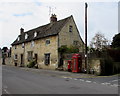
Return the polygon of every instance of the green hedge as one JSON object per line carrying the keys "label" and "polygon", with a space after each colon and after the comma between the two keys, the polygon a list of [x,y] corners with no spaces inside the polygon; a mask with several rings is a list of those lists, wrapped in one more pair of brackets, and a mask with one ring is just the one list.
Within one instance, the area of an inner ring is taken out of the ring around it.
{"label": "green hedge", "polygon": [[114,65],[112,58],[110,57],[104,57],[106,58],[102,58],[101,61],[101,75],[112,75],[114,72],[114,68],[113,63]]}
{"label": "green hedge", "polygon": [[114,62],[114,74],[119,74],[120,72],[120,62]]}

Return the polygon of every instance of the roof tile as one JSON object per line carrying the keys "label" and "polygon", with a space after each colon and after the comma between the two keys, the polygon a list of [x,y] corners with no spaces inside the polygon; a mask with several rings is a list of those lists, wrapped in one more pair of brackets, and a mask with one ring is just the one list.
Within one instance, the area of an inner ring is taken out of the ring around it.
{"label": "roof tile", "polygon": [[[40,39],[46,37],[50,36],[57,35],[65,24],[72,16],[72,15],[64,19],[57,21],[56,22],[47,24],[33,29],[25,32],[23,34],[19,35],[20,39],[18,42],[17,38],[11,45],[15,45],[27,42],[34,40]],[[35,38],[34,36],[34,32],[37,32],[37,36]],[[25,38],[25,34],[28,34],[28,38],[26,40]]]}

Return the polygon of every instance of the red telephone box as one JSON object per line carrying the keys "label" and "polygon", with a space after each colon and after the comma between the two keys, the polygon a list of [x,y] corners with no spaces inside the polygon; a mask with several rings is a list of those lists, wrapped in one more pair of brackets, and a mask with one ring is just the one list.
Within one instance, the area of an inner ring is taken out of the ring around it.
{"label": "red telephone box", "polygon": [[82,66],[82,58],[80,54],[74,54],[72,57],[72,72],[81,72]]}

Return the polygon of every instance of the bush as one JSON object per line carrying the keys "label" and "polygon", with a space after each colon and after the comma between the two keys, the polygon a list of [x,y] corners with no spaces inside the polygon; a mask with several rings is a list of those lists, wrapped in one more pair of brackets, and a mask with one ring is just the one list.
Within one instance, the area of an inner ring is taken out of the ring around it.
{"label": "bush", "polygon": [[35,65],[35,61],[31,61],[27,66],[29,68],[33,68]]}
{"label": "bush", "polygon": [[68,53],[78,53],[79,52],[79,48],[75,46],[70,46],[68,49]]}
{"label": "bush", "polygon": [[120,62],[114,62],[114,74],[119,74],[120,72]]}
{"label": "bush", "polygon": [[59,49],[58,47],[58,52],[62,53],[66,53],[68,49],[66,45],[62,45]]}
{"label": "bush", "polygon": [[108,49],[107,52],[108,50],[108,54],[112,57],[115,62],[120,62],[120,49]]}
{"label": "bush", "polygon": [[106,58],[102,58],[101,61],[101,75],[112,75],[113,73],[113,67],[114,69],[113,65],[113,61],[111,57],[104,57]]}
{"label": "bush", "polygon": [[34,68],[38,69],[38,66],[35,64]]}
{"label": "bush", "polygon": [[65,45],[61,46],[59,49],[58,47],[58,52],[63,53],[78,53],[79,52],[79,48],[76,46],[72,46],[72,45],[68,47]]}

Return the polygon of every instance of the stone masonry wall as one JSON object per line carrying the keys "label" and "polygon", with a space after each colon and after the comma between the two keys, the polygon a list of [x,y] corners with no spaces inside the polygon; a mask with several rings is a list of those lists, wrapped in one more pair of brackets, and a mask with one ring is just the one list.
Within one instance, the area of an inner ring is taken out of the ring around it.
{"label": "stone masonry wall", "polygon": [[93,59],[89,59],[88,61],[89,69],[92,73],[92,69],[94,72],[94,74],[99,75],[101,74],[101,67],[100,63],[101,63],[99,58],[95,58]]}
{"label": "stone masonry wall", "polygon": [[[62,29],[60,33],[59,34],[59,47],[63,45],[65,45],[69,46],[73,45],[73,43],[74,41],[78,41],[78,45],[80,49],[80,52],[83,52],[84,45],[80,36],[80,34],[74,21],[72,17],[65,25]],[[69,32],[69,26],[72,26],[72,32]]]}
{"label": "stone masonry wall", "polygon": [[[21,58],[21,54],[23,54],[24,60],[23,59],[24,65],[25,66],[27,66],[28,62],[29,64],[28,59],[28,51],[33,51],[33,58],[36,53],[38,56],[38,61],[37,59],[38,65],[39,68],[50,69],[55,69],[57,67],[58,61],[58,37],[56,36],[50,36],[52,37],[47,37],[42,39],[36,40],[34,42],[34,46],[31,46],[31,42],[25,43],[25,47],[23,48],[22,49],[22,44],[17,45],[17,49],[16,50],[14,45],[12,48],[12,60],[13,66],[16,61],[18,64],[18,66],[20,66]],[[50,63],[47,67],[44,63],[45,59],[44,54],[47,54],[45,53],[50,53]],[[14,54],[18,54],[18,58],[15,62],[14,58]],[[46,45],[46,43],[45,43],[48,38],[50,40],[50,44]]]}

